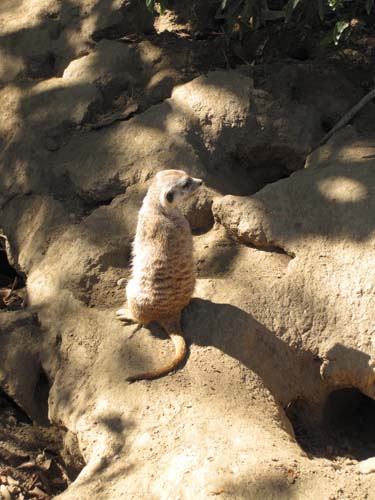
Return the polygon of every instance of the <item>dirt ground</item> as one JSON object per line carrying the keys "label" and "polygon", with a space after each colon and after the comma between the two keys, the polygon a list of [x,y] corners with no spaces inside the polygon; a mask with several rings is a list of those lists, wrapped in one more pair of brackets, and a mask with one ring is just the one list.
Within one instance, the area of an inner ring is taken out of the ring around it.
{"label": "dirt ground", "polygon": [[[109,499],[293,499],[354,500],[375,499],[372,460],[375,455],[375,378],[373,374],[373,268],[370,257],[374,234],[371,212],[375,196],[373,168],[375,104],[369,103],[342,133],[309,156],[325,133],[374,86],[375,26],[370,18],[353,22],[352,37],[336,46],[320,44],[331,25],[284,26],[282,21],[270,22],[256,32],[239,34],[228,47],[219,26],[207,21],[211,2],[173,2],[165,17],[151,16],[140,2],[95,1],[7,0],[0,5],[0,100],[3,111],[0,120],[0,332],[3,349],[0,358],[0,497],[6,499]],[[139,205],[156,170],[175,167],[203,176],[207,189],[185,210],[194,235],[198,281],[195,296],[182,318],[189,347],[189,358],[180,371],[159,381],[125,385],[126,374],[158,365],[171,355],[171,346],[157,327],[136,332],[115,322],[114,311],[123,304],[124,292],[116,280],[129,277],[130,249]]]}

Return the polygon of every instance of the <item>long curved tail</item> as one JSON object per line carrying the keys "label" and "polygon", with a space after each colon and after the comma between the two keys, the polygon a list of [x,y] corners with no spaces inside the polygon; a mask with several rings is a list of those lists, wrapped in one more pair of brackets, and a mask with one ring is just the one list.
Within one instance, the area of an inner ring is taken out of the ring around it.
{"label": "long curved tail", "polygon": [[173,359],[170,363],[163,367],[159,369],[152,371],[128,377],[126,380],[132,382],[139,380],[149,379],[149,380],[158,378],[166,375],[177,368],[182,363],[185,358],[187,350],[186,346],[186,342],[184,338],[181,333],[167,333],[173,342],[175,349],[175,355]]}

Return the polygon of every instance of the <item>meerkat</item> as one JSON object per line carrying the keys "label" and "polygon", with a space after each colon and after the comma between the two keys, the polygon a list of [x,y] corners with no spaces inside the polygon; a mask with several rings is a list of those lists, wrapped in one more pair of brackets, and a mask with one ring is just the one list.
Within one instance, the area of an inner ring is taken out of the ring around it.
{"label": "meerkat", "polygon": [[201,179],[195,178],[180,170],[163,170],[155,176],[144,199],[139,213],[135,238],[133,245],[132,275],[126,287],[127,307],[115,312],[119,320],[146,325],[151,322],[156,322],[164,328],[174,344],[175,350],[174,360],[160,369],[128,377],[128,381],[157,378],[167,374],[177,368],[186,357],[186,344],[181,328],[181,312],[190,301],[194,291],[196,278],[193,254],[193,240],[189,224],[179,208],[182,201],[193,195],[203,183]]}

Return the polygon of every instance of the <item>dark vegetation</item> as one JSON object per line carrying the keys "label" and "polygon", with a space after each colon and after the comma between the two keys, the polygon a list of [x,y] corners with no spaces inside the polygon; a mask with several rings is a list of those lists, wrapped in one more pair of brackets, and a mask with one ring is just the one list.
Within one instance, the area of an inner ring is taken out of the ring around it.
{"label": "dark vegetation", "polygon": [[[374,6],[374,0],[216,0],[212,2],[210,16],[212,21],[222,28],[228,39],[243,31],[254,30],[264,25],[268,20],[283,18],[286,24],[293,22],[299,25],[325,23],[332,28],[323,41],[337,44],[343,35],[348,36],[358,21],[357,16],[370,16]],[[168,7],[173,8],[173,0],[145,0],[147,8],[151,11],[156,11],[163,15]]]}

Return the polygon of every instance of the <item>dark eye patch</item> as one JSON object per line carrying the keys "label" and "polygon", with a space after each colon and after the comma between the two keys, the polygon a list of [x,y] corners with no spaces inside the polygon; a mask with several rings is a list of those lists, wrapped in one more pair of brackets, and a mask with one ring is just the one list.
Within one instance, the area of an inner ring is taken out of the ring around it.
{"label": "dark eye patch", "polygon": [[186,181],[185,179],[181,185],[182,188],[185,189],[192,185],[192,180],[191,178],[187,178]]}
{"label": "dark eye patch", "polygon": [[167,201],[170,203],[172,203],[174,199],[174,194],[173,190],[170,190],[166,195]]}

